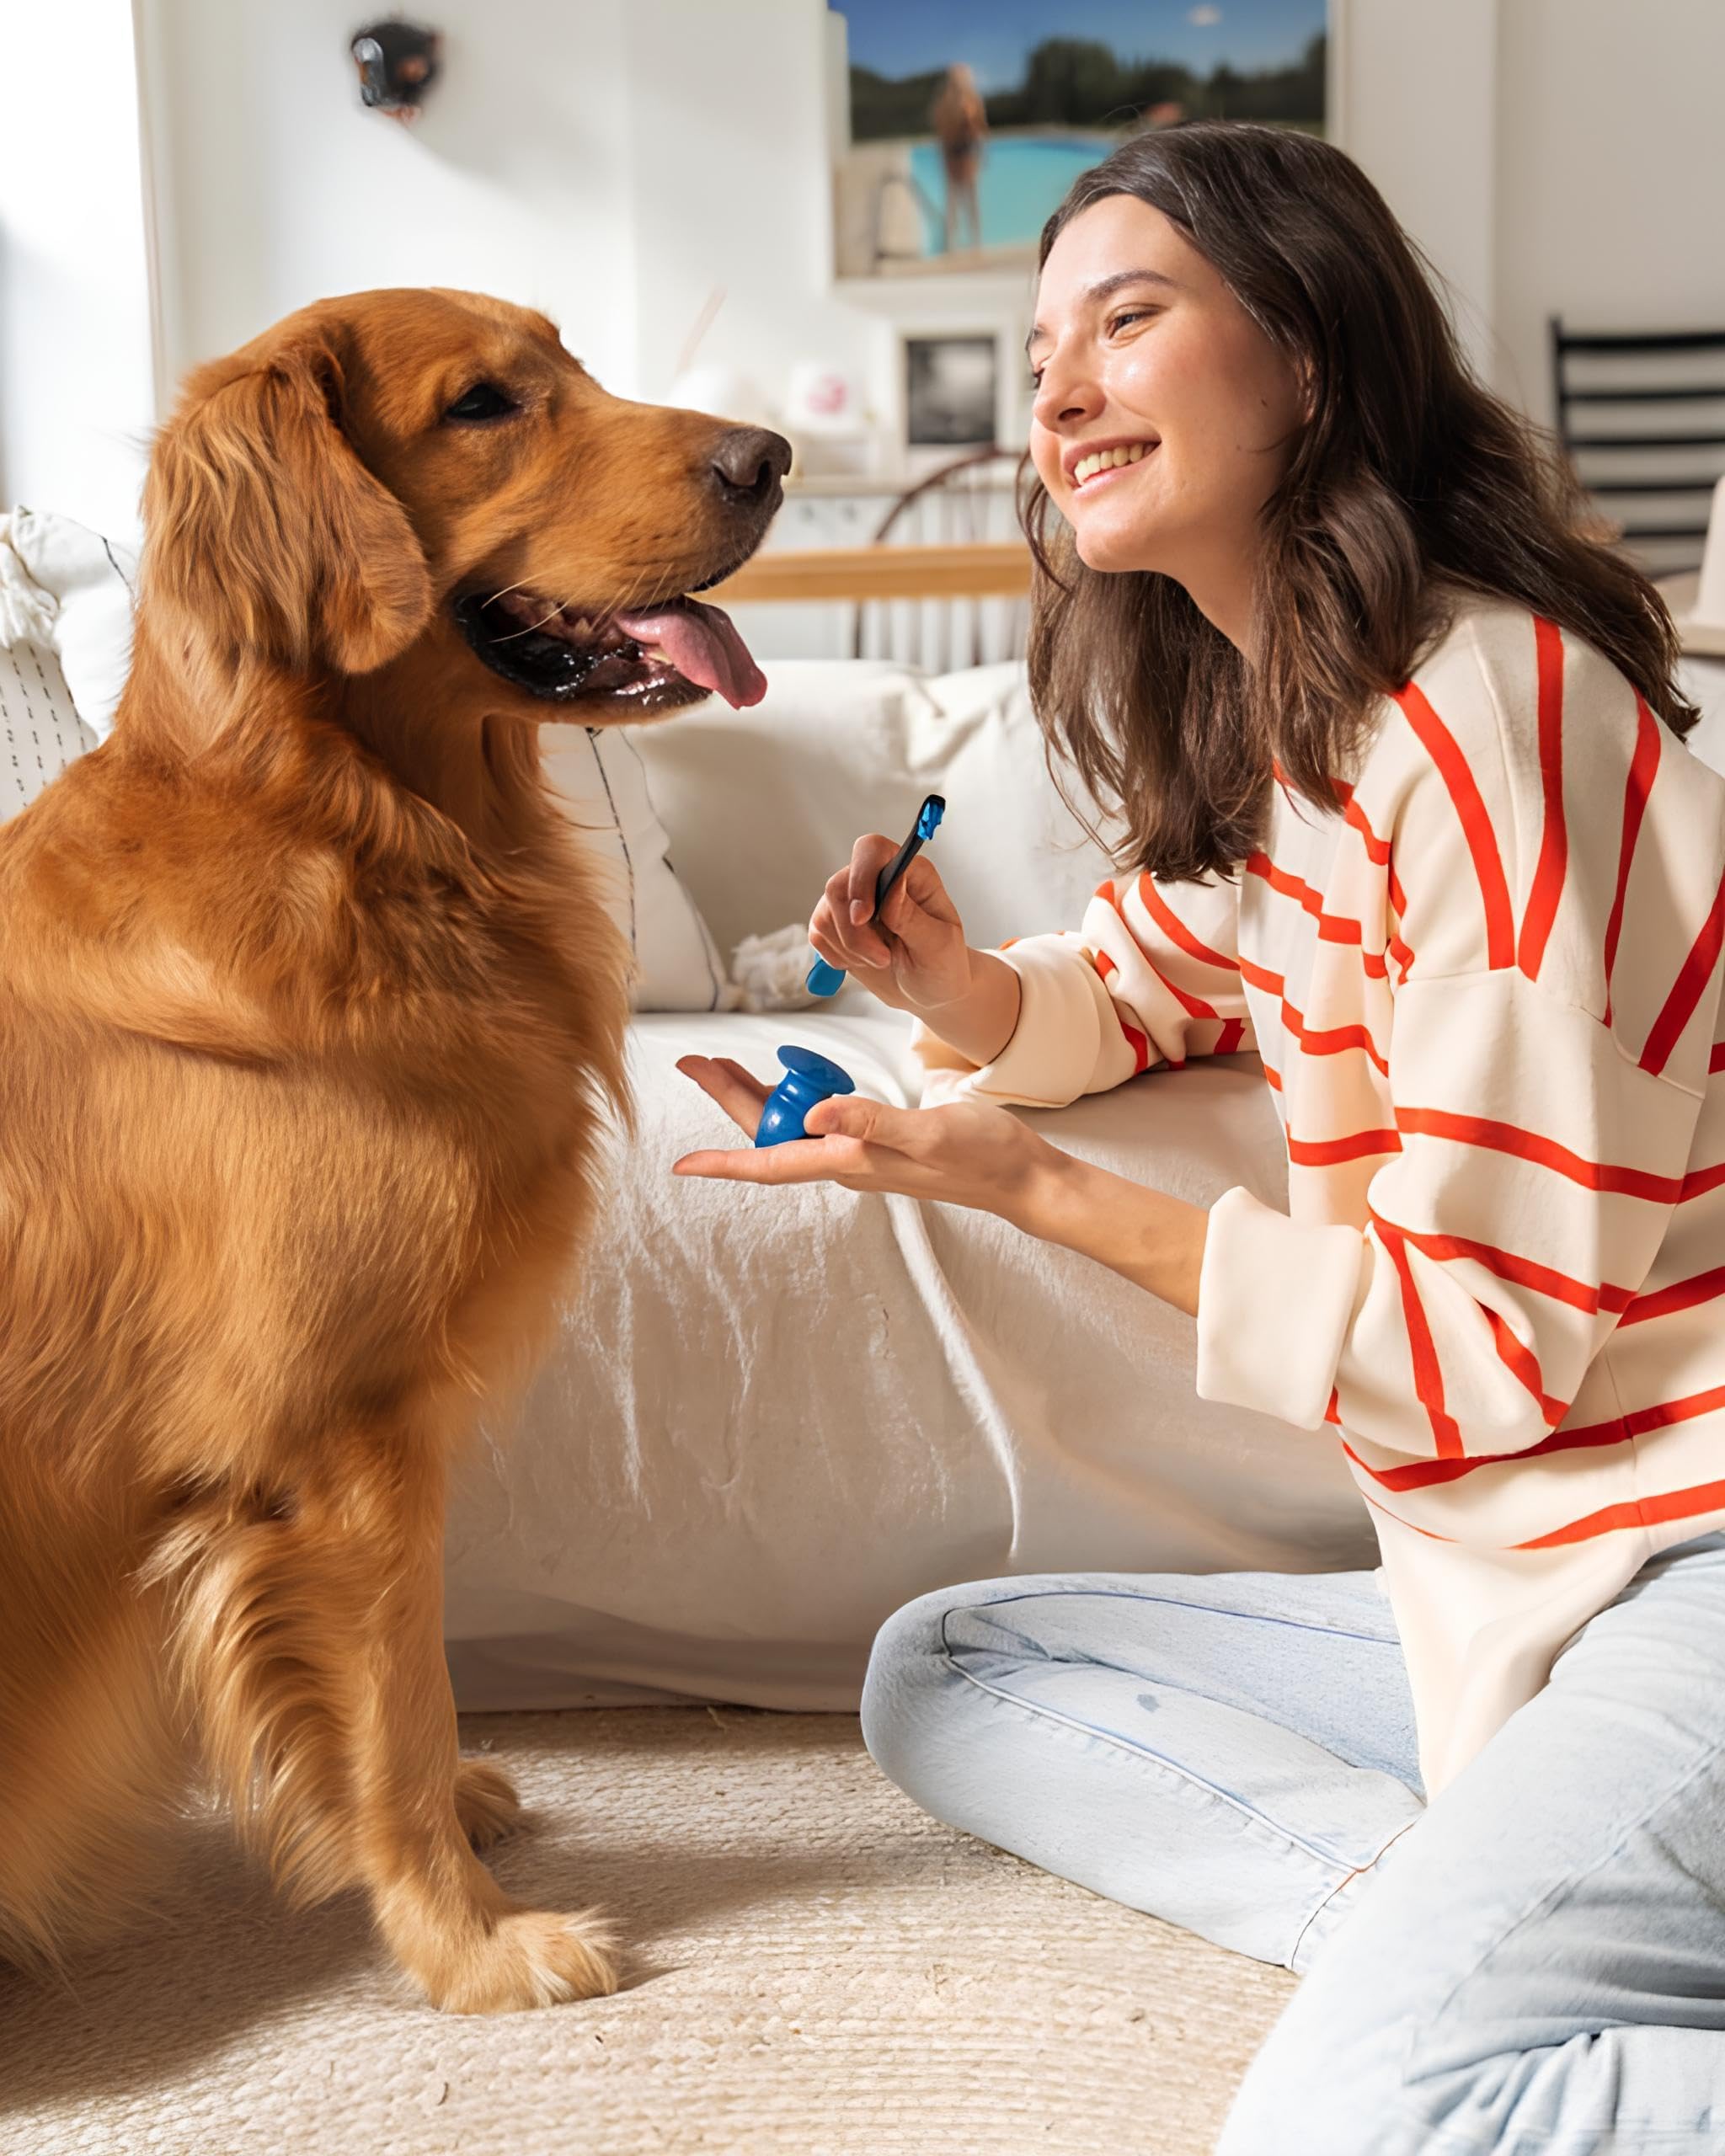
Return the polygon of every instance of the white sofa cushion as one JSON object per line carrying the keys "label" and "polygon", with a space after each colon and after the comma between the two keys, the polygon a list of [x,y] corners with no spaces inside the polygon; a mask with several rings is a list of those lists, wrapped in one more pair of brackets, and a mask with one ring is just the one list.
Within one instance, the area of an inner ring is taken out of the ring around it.
{"label": "white sofa cushion", "polygon": [[1076,923],[1094,885],[1110,872],[1105,854],[1061,801],[1049,778],[1022,665],[1012,661],[937,677],[884,661],[771,662],[767,696],[746,712],[708,704],[640,733],[637,742],[679,866],[722,948],[810,915],[828,876],[848,858],[856,837],[873,830],[901,840],[927,791],[944,792],[948,814],[929,848],[976,944],[989,945],[1049,926]]}

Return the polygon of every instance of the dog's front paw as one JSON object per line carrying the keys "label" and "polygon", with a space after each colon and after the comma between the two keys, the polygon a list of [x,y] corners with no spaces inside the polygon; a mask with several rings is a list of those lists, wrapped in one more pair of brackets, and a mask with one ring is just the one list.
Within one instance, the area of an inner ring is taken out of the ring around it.
{"label": "dog's front paw", "polygon": [[484,1759],[463,1759],[458,1764],[454,1789],[454,1804],[459,1822],[471,1845],[477,1850],[487,1849],[515,1830],[520,1824],[522,1805],[512,1782],[502,1770]]}
{"label": "dog's front paw", "polygon": [[466,1951],[430,1988],[433,2004],[448,2011],[479,2014],[507,2012],[610,1994],[618,1988],[613,1936],[608,1927],[589,1913],[579,1915],[519,1910],[498,1919],[482,1946]]}

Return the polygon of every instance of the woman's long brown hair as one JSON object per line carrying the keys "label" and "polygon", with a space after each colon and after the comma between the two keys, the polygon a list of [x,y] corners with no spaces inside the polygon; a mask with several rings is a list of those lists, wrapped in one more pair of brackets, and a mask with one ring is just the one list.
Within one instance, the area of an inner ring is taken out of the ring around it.
{"label": "woman's long brown hair", "polygon": [[1102,199],[1128,194],[1164,213],[1220,274],[1245,311],[1310,385],[1311,407],[1284,479],[1265,508],[1251,662],[1207,621],[1171,576],[1087,569],[1040,482],[1028,483],[1023,512],[1036,565],[1029,644],[1029,680],[1057,783],[1066,765],[1124,835],[1114,849],[1118,865],[1170,879],[1233,873],[1263,835],[1274,767],[1322,812],[1337,806],[1332,785],[1363,744],[1379,698],[1404,684],[1457,591],[1515,600],[1596,647],[1680,735],[1697,717],[1674,683],[1676,637],[1658,593],[1629,560],[1586,535],[1578,486],[1548,440],[1471,376],[1420,257],[1363,172],[1332,145],[1292,131],[1242,123],[1197,122],[1136,137],[1079,179],[1041,235],[1042,264],[1066,223]]}

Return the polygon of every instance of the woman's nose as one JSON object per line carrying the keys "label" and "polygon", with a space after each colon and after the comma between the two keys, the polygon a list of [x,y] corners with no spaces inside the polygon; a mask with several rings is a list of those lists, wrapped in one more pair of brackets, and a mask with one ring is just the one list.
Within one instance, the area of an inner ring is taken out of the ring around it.
{"label": "woman's nose", "polygon": [[1100,388],[1081,370],[1053,357],[1045,364],[1033,407],[1034,423],[1054,432],[1093,417],[1102,406]]}

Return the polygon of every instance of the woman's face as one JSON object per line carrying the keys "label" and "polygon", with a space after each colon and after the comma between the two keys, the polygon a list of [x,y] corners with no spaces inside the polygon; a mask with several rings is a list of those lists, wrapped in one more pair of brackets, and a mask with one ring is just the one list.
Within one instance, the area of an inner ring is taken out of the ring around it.
{"label": "woman's face", "polygon": [[1092,569],[1160,571],[1183,583],[1205,611],[1236,611],[1233,593],[1250,593],[1263,508],[1286,469],[1302,413],[1295,371],[1245,312],[1217,271],[1162,213],[1131,195],[1106,197],[1071,220],[1057,238],[1042,272],[1028,359],[1039,382],[1029,443],[1035,467],[1055,504],[1073,526],[1079,558]]}

